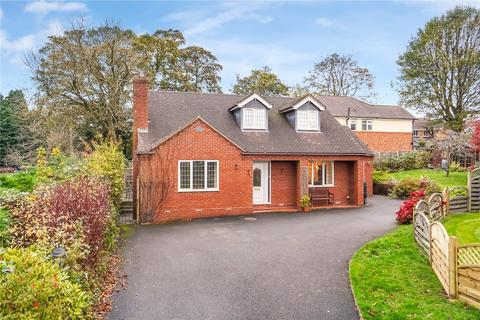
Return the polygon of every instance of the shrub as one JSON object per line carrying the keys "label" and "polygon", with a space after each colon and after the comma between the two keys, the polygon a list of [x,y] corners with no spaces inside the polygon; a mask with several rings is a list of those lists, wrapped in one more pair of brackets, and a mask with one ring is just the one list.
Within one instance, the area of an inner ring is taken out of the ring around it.
{"label": "shrub", "polygon": [[60,245],[66,249],[72,259],[88,267],[93,267],[96,263],[101,252],[106,249],[107,232],[116,232],[110,229],[111,221],[117,218],[110,200],[110,188],[103,180],[93,177],[79,177],[53,186],[41,188],[30,194],[23,197],[10,207],[11,215],[11,242],[14,247],[25,247],[36,243],[49,247]]}
{"label": "shrub", "polygon": [[420,189],[421,182],[420,179],[414,178],[407,178],[402,180],[391,189],[389,195],[390,196],[394,198],[399,198],[403,199],[408,197],[411,193],[419,189]]}
{"label": "shrub", "polygon": [[112,199],[116,207],[120,206],[124,185],[125,159],[123,154],[120,150],[117,145],[116,145],[105,142],[94,146],[94,150],[86,159],[86,173],[89,175],[98,176],[107,178],[110,184],[112,195]]}
{"label": "shrub", "polygon": [[10,173],[0,174],[0,189],[10,189],[19,191],[24,192],[28,192],[32,191],[35,185],[35,170],[27,170],[29,171],[14,173]]}
{"label": "shrub", "polygon": [[10,236],[9,230],[8,230],[10,218],[8,210],[0,206],[0,247],[6,247],[9,241]]}
{"label": "shrub", "polygon": [[427,151],[417,151],[415,154],[415,165],[416,169],[420,169],[427,168],[431,162],[432,156],[431,152]]}
{"label": "shrub", "polygon": [[418,151],[414,152],[409,152],[396,156],[392,156],[377,158],[374,163],[374,168],[377,170],[389,172],[394,172],[408,170],[425,168],[429,165],[431,158],[431,153],[428,151]]}
{"label": "shrub", "polygon": [[427,196],[433,193],[442,192],[442,188],[437,182],[424,177],[422,179],[414,178],[407,178],[402,180],[398,183],[390,190],[389,195],[390,197],[404,199],[408,197],[413,192],[417,190],[422,189]]}
{"label": "shrub", "polygon": [[456,162],[457,161],[452,161],[449,165],[449,171],[452,172],[457,172],[462,171],[462,167],[461,167],[460,163]]}
{"label": "shrub", "polygon": [[396,212],[396,219],[398,223],[403,224],[410,224],[412,221],[413,217],[413,213],[415,205],[423,198],[424,198],[425,194],[423,189],[422,189],[409,193],[409,199],[404,202],[400,205],[400,209]]}
{"label": "shrub", "polygon": [[87,315],[90,297],[83,291],[79,285],[72,282],[67,273],[56,263],[48,259],[48,252],[34,247],[15,249],[10,248],[0,253],[0,266],[3,266],[0,275],[0,319],[84,319]]}
{"label": "shrub", "polygon": [[82,174],[83,170],[83,163],[78,157],[63,155],[58,148],[53,148],[51,152],[48,156],[46,150],[42,147],[37,150],[37,171],[36,178],[39,184],[48,184],[65,181]]}
{"label": "shrub", "polygon": [[390,179],[390,175],[385,171],[381,170],[375,170],[374,168],[373,173],[373,175],[372,180],[373,178],[373,183],[380,183],[388,181]]}

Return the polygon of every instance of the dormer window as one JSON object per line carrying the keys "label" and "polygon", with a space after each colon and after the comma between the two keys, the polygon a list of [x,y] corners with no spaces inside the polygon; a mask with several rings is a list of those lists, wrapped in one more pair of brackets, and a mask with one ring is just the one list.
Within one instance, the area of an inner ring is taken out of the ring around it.
{"label": "dormer window", "polygon": [[309,94],[302,97],[291,101],[286,104],[281,111],[285,115],[292,126],[298,131],[305,131],[320,132],[321,127],[320,122],[320,113],[326,109],[316,98]]}
{"label": "dormer window", "polygon": [[297,130],[319,131],[319,112],[315,110],[297,110]]}
{"label": "dormer window", "polygon": [[253,130],[268,131],[268,110],[272,109],[273,105],[269,101],[262,97],[257,94],[251,94],[241,100],[229,109],[233,114],[235,118],[242,130]]}
{"label": "dormer window", "polygon": [[260,109],[254,108],[245,108],[241,111],[243,111],[243,129],[247,129],[266,130],[266,118],[267,114],[265,108]]}

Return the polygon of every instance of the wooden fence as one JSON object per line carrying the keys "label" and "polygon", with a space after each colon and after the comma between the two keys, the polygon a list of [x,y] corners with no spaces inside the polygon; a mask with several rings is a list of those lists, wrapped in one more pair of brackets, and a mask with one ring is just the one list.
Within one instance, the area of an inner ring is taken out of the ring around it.
{"label": "wooden fence", "polygon": [[469,244],[467,245],[459,245],[456,252],[457,270],[457,293],[458,299],[463,301],[480,309],[480,244]]}
{"label": "wooden fence", "polygon": [[471,212],[480,211],[480,168],[476,168],[468,174],[468,178],[469,200],[469,210],[467,210]]}
{"label": "wooden fence", "polygon": [[473,188],[470,182],[475,181],[480,175],[469,177],[469,186],[467,196],[462,193],[457,194],[451,190],[447,190],[442,194],[434,194],[428,200],[420,200],[414,208],[413,225],[413,231],[415,240],[423,252],[427,254],[432,268],[449,297],[454,299],[458,299],[480,309],[480,243],[460,245],[457,237],[449,236],[441,221],[446,215],[468,209],[473,209],[475,206],[466,205],[465,198],[470,201],[476,197],[480,198],[480,189]]}

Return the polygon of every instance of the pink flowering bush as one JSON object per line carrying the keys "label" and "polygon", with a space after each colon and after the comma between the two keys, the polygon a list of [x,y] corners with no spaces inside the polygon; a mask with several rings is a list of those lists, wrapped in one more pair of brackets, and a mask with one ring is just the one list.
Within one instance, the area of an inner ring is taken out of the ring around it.
{"label": "pink flowering bush", "polygon": [[408,224],[412,223],[413,215],[413,211],[415,206],[419,201],[425,197],[425,192],[423,189],[419,189],[421,190],[414,191],[410,193],[409,198],[400,205],[400,209],[396,212],[396,220],[401,224]]}

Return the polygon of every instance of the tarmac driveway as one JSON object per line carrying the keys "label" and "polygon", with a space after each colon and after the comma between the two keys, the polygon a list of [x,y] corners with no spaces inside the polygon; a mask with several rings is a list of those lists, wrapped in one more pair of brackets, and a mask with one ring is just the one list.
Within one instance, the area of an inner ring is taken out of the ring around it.
{"label": "tarmac driveway", "polygon": [[348,265],[350,257],[365,243],[394,228],[394,213],[401,202],[381,197],[369,198],[369,205],[359,209],[336,209],[313,212],[306,214],[269,214],[197,220],[189,223],[137,226],[125,243],[125,272],[128,276],[126,291],[121,289],[114,298],[114,306],[109,319],[187,319],[191,320],[210,319],[275,319],[358,319],[348,278]]}

